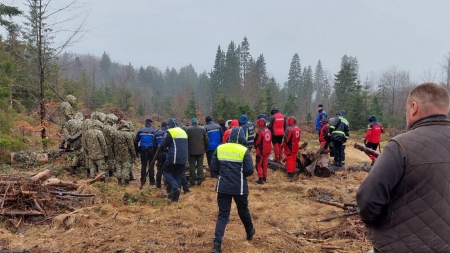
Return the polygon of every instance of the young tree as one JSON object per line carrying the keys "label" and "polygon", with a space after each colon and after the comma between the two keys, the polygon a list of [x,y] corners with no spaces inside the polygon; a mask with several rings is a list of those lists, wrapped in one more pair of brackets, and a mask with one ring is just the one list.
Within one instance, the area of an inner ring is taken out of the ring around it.
{"label": "young tree", "polygon": [[335,85],[334,87],[335,93],[334,110],[348,110],[351,96],[356,91],[357,79],[358,79],[357,72],[355,68],[355,62],[349,61],[347,56],[344,56],[342,60],[341,66],[341,70],[335,75]]}
{"label": "young tree", "polygon": [[184,115],[185,117],[190,119],[196,117],[197,105],[195,95],[193,91],[191,91],[190,98],[188,102],[187,106],[184,112]]}
{"label": "young tree", "polygon": [[[80,13],[76,13],[74,17],[52,23],[48,23],[50,20],[62,12],[74,11],[78,0],[74,0],[63,6],[55,8],[50,8],[51,0],[27,0],[27,5],[30,11],[25,16],[26,20],[24,30],[22,34],[29,47],[30,51],[29,55],[36,67],[36,74],[39,92],[38,96],[40,108],[39,112],[41,129],[41,136],[43,143],[43,148],[47,149],[46,141],[47,137],[46,130],[46,109],[45,107],[47,86],[45,80],[49,63],[59,55],[64,50],[78,41],[85,33],[83,28],[86,16],[80,24],[73,29],[62,26],[77,17]],[[60,45],[54,44],[56,35],[63,37],[65,33],[67,36]]]}
{"label": "young tree", "polygon": [[247,74],[249,71],[249,62],[251,58],[250,52],[249,43],[246,37],[245,36],[242,42],[241,41],[240,52],[240,58],[242,71],[242,75],[243,85],[245,89],[247,82],[246,84]]}
{"label": "young tree", "polygon": [[316,68],[314,74],[314,86],[317,92],[316,91],[315,103],[318,104],[322,103],[323,104],[325,100],[324,95],[325,87],[325,74],[322,65],[321,60],[319,60],[316,66]]}
{"label": "young tree", "polygon": [[300,61],[299,57],[297,53],[295,53],[292,59],[290,66],[287,83],[285,85],[286,89],[289,94],[293,94],[294,99],[296,100],[298,99],[300,94],[301,76],[301,68]]}

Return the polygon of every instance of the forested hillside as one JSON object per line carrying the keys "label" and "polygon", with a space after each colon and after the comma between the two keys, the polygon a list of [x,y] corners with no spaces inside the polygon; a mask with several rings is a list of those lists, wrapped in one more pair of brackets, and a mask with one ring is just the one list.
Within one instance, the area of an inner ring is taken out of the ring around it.
{"label": "forested hillside", "polygon": [[[321,103],[331,117],[339,110],[346,110],[351,130],[365,129],[368,115],[374,114],[387,127],[404,128],[404,103],[409,90],[416,84],[426,81],[439,81],[435,74],[421,74],[422,80],[411,80],[409,71],[387,65],[384,72],[362,77],[359,73],[358,56],[342,55],[340,72],[332,73],[326,69],[327,59],[319,59],[315,62],[301,62],[301,56],[294,52],[290,63],[286,62],[289,72],[286,83],[279,83],[266,67],[264,52],[252,52],[250,40],[244,37],[240,43],[232,41],[227,45],[218,45],[210,70],[197,70],[188,62],[180,70],[169,66],[164,69],[158,69],[159,63],[148,59],[149,66],[133,66],[132,62],[126,64],[113,61],[107,52],[87,52],[83,54],[71,54],[69,46],[77,41],[68,40],[63,46],[54,44],[56,33],[51,24],[46,23],[47,14],[39,5],[40,1],[29,1],[28,11],[2,5],[0,10],[1,24],[7,31],[5,36],[0,36],[0,98],[1,108],[0,117],[1,145],[10,147],[20,145],[15,138],[11,138],[12,130],[17,122],[24,119],[32,125],[41,129],[41,136],[45,141],[47,124],[56,123],[55,106],[68,94],[74,95],[79,101],[76,110],[110,112],[113,108],[122,111],[130,118],[140,118],[148,116],[184,118],[211,115],[215,118],[235,118],[246,112],[252,120],[258,113],[269,113],[271,107],[276,106],[285,114],[295,116],[301,121],[311,121],[315,118],[317,104]],[[445,55],[442,64],[441,84],[450,87],[450,55]],[[9,21],[14,15],[24,15],[27,21],[22,24]]]}

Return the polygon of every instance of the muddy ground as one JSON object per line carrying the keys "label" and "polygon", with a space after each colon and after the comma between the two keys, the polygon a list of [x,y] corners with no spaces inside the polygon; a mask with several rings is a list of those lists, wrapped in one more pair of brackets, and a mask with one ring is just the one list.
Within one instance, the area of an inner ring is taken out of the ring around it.
{"label": "muddy ground", "polygon": [[[20,230],[11,225],[20,218],[8,219],[0,214],[0,252],[211,252],[215,223],[218,211],[214,187],[217,180],[207,178],[201,186],[193,186],[188,194],[181,194],[179,203],[170,203],[163,192],[156,190],[154,186],[146,185],[143,190],[138,190],[139,182],[134,180],[128,187],[120,187],[112,180],[105,183],[100,182],[93,185],[98,192],[93,205],[79,210],[79,213],[86,214],[87,220],[63,226],[49,220],[38,225],[34,225],[25,222]],[[315,202],[320,198],[326,197],[341,202],[355,202],[355,196],[358,186],[367,175],[365,171],[353,172],[342,170],[330,178],[308,177],[303,174],[298,175],[292,183],[288,181],[284,173],[270,170],[266,185],[257,185],[257,173],[249,177],[249,207],[256,231],[253,241],[246,241],[245,231],[240,221],[234,203],[224,239],[223,252],[365,252],[370,249],[363,224],[357,216],[344,217],[325,222],[316,222],[320,218],[343,213],[342,209]],[[352,148],[352,142],[361,140],[357,138],[349,141],[346,152],[348,165],[370,164],[370,160],[364,153]],[[52,166],[56,166],[58,178],[73,179],[65,167],[68,163],[69,157],[63,156]],[[31,174],[43,168],[9,168],[1,171],[5,173],[27,172]],[[302,136],[302,141],[310,141],[310,147],[317,145],[314,134]],[[135,167],[134,174],[139,178],[139,170]]]}

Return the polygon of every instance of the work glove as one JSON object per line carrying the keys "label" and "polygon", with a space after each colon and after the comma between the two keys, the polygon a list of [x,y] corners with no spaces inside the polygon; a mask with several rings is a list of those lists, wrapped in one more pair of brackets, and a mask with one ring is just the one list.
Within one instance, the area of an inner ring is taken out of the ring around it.
{"label": "work glove", "polygon": [[73,139],[72,138],[68,138],[67,141],[69,142],[73,142]]}

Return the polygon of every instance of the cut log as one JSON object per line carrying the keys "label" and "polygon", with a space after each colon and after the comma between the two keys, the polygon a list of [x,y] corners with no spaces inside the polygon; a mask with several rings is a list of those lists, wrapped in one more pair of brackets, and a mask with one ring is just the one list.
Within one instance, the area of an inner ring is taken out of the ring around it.
{"label": "cut log", "polygon": [[0,212],[0,215],[9,216],[38,216],[43,215],[45,214],[40,212],[34,211],[13,211],[15,210],[10,211],[2,210],[4,211]]}
{"label": "cut log", "polygon": [[334,174],[334,170],[330,167],[330,160],[328,154],[319,154],[319,156],[316,160],[315,168],[314,169],[314,173],[316,176],[323,177],[329,177]]}
{"label": "cut log", "polygon": [[276,162],[272,161],[268,161],[268,167],[273,170],[279,170],[285,172],[287,171],[286,165],[285,167],[283,164]]}
{"label": "cut log", "polygon": [[377,152],[360,144],[356,143],[354,144],[354,148],[355,148],[369,154],[374,155],[372,156],[377,157],[381,154]]}
{"label": "cut log", "polygon": [[51,171],[47,169],[31,177],[31,180],[35,182],[38,181],[42,181],[40,182],[47,180],[51,175]]}
{"label": "cut log", "polygon": [[67,181],[63,181],[57,178],[51,178],[47,180],[41,185],[46,186],[61,186],[72,189],[76,189],[82,185],[80,184]]}

